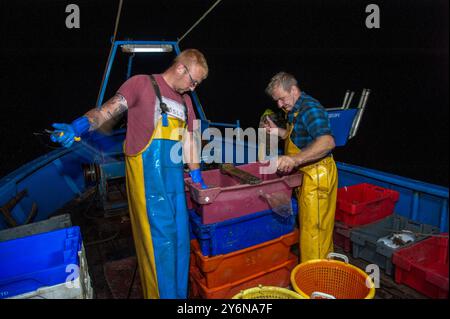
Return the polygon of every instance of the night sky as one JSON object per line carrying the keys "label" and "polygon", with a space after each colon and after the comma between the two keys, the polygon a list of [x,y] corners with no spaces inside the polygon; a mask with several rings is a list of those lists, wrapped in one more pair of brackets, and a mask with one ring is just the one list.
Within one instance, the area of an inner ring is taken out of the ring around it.
{"label": "night sky", "polygon": [[[326,107],[340,107],[347,88],[355,91],[354,106],[363,88],[372,90],[358,134],[344,147],[336,149],[334,153],[337,160],[384,171],[448,187],[448,36],[448,0],[395,0],[375,1],[343,0],[253,1],[223,0],[180,44],[181,49],[198,48],[206,55],[211,75],[196,90],[209,120],[221,122],[234,122],[239,118],[243,127],[257,127],[260,114],[268,107],[276,108],[264,90],[272,75],[282,70],[295,74],[302,90],[318,99]],[[1,135],[0,176],[4,176],[29,161],[50,151],[33,133],[50,127],[53,122],[70,122],[95,105],[110,47],[119,1],[80,0],[64,1],[12,1],[0,0],[1,78],[1,106],[0,129]],[[124,1],[117,39],[152,40],[177,40],[216,0],[175,1],[169,0]],[[110,85],[105,98],[109,98],[125,79],[125,59],[114,66]],[[365,7],[373,2],[380,7],[380,29],[368,29],[365,24],[366,16]],[[79,29],[66,29],[66,6],[71,3],[77,4],[81,12]],[[135,62],[144,67],[137,73],[158,73],[165,68],[145,59]]]}

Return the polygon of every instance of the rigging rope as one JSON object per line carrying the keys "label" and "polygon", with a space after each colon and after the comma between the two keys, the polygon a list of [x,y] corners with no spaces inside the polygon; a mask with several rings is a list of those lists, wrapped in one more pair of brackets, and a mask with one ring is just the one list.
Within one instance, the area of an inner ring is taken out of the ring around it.
{"label": "rigging rope", "polygon": [[112,42],[110,50],[108,57],[103,75],[102,81],[100,87],[97,99],[97,101],[96,105],[98,106],[102,88],[105,80],[108,64],[109,61],[112,53],[112,51],[116,37],[117,32],[122,8],[123,0],[120,0],[119,5],[119,6],[116,18],[114,31],[113,35]]}
{"label": "rigging rope", "polygon": [[[97,101],[96,105],[98,106],[102,88],[105,80],[108,64],[108,62],[111,56],[114,44],[116,37],[122,9],[123,0],[119,0],[119,6],[116,18],[114,32],[112,40],[112,42],[110,50],[108,57],[103,75],[102,80],[97,99]],[[198,19],[190,29],[183,34],[181,38],[180,37],[177,42],[178,44],[198,25],[216,6],[223,0],[217,0],[202,16]]]}
{"label": "rigging rope", "polygon": [[177,43],[179,44],[202,20],[209,14],[209,12],[213,10],[215,6],[216,6],[223,0],[217,0],[211,7],[211,8],[206,11],[199,20],[197,20],[194,24],[188,31],[184,33],[182,37],[178,39]]}

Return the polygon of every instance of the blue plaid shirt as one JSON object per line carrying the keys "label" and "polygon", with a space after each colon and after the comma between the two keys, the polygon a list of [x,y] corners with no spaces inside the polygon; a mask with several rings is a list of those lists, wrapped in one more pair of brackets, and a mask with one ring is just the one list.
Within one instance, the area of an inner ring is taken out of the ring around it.
{"label": "blue plaid shirt", "polygon": [[297,101],[293,108],[287,115],[287,119],[290,124],[294,123],[294,128],[290,136],[291,139],[294,144],[301,149],[308,145],[310,143],[316,138],[323,135],[332,135],[328,115],[325,109],[318,100],[315,99],[304,92],[301,92],[301,96]]}

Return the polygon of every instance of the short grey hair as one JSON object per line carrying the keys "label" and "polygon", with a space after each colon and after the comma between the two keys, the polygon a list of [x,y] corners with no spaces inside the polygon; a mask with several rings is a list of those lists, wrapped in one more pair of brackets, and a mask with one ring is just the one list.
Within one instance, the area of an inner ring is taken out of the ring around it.
{"label": "short grey hair", "polygon": [[298,87],[298,83],[295,77],[292,75],[286,72],[279,72],[272,77],[268,85],[265,90],[266,94],[267,94],[272,97],[272,93],[275,88],[280,86],[286,91],[290,91],[293,85]]}

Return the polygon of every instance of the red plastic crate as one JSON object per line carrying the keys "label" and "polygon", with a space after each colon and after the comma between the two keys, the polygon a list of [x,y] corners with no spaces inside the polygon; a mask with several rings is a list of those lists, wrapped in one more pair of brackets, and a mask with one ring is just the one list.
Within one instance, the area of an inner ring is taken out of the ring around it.
{"label": "red plastic crate", "polygon": [[[187,207],[188,210],[192,210],[194,207],[194,206],[190,193],[189,188],[185,182],[184,188],[185,190],[185,195]],[[188,179],[190,177],[188,173],[185,172],[184,175],[184,180]]]}
{"label": "red plastic crate", "polygon": [[260,191],[267,194],[278,193],[282,193],[291,198],[293,188],[300,186],[302,181],[302,174],[298,171],[288,175],[279,176],[275,173],[271,174],[261,174],[260,169],[269,165],[258,163],[252,163],[238,166],[238,168],[262,179],[262,183],[253,185],[247,184],[240,184],[236,178],[221,173],[219,168],[202,172],[202,177],[209,188],[203,189],[197,184],[193,184],[190,178],[185,178],[185,185],[189,190],[194,208],[197,213],[202,216],[202,224],[208,224],[215,223],[230,219],[239,217],[254,213],[271,209],[266,200],[261,196]]}
{"label": "red plastic crate", "polygon": [[351,226],[364,225],[377,221],[392,214],[396,203],[399,198],[399,192],[370,184],[364,183],[351,186],[346,186],[338,189],[335,219]]}
{"label": "red plastic crate", "polygon": [[294,232],[266,242],[240,250],[226,254],[209,257],[203,256],[198,242],[194,240],[191,241],[191,249],[194,256],[195,264],[200,270],[204,278],[208,288],[213,288],[221,286],[230,282],[238,281],[255,273],[269,269],[286,262],[290,256],[290,248],[299,241],[299,233],[296,229]]}
{"label": "red plastic crate", "polygon": [[285,288],[289,287],[290,283],[290,275],[292,270],[298,263],[297,256],[292,253],[290,259],[282,264],[264,271],[256,273],[252,275],[237,281],[228,283],[216,288],[209,288],[206,286],[205,279],[202,275],[200,270],[194,265],[191,265],[190,270],[190,292],[189,294],[191,298],[218,299],[230,299],[242,290],[255,287],[259,285],[268,286],[273,286]]}
{"label": "red plastic crate", "polygon": [[449,282],[449,265],[448,238],[440,237],[431,237],[408,247],[394,252],[392,261],[396,266],[395,277],[395,281],[400,284],[404,284],[432,298],[444,299],[448,298]]}
{"label": "red plastic crate", "polygon": [[341,247],[344,251],[348,253],[352,251],[352,243],[350,238],[350,234],[352,227],[345,224],[341,222],[335,221],[333,237],[333,241],[335,246]]}
{"label": "red plastic crate", "polygon": [[186,197],[186,202],[187,208],[188,210],[192,210],[194,207],[194,205],[188,189],[185,191]]}

